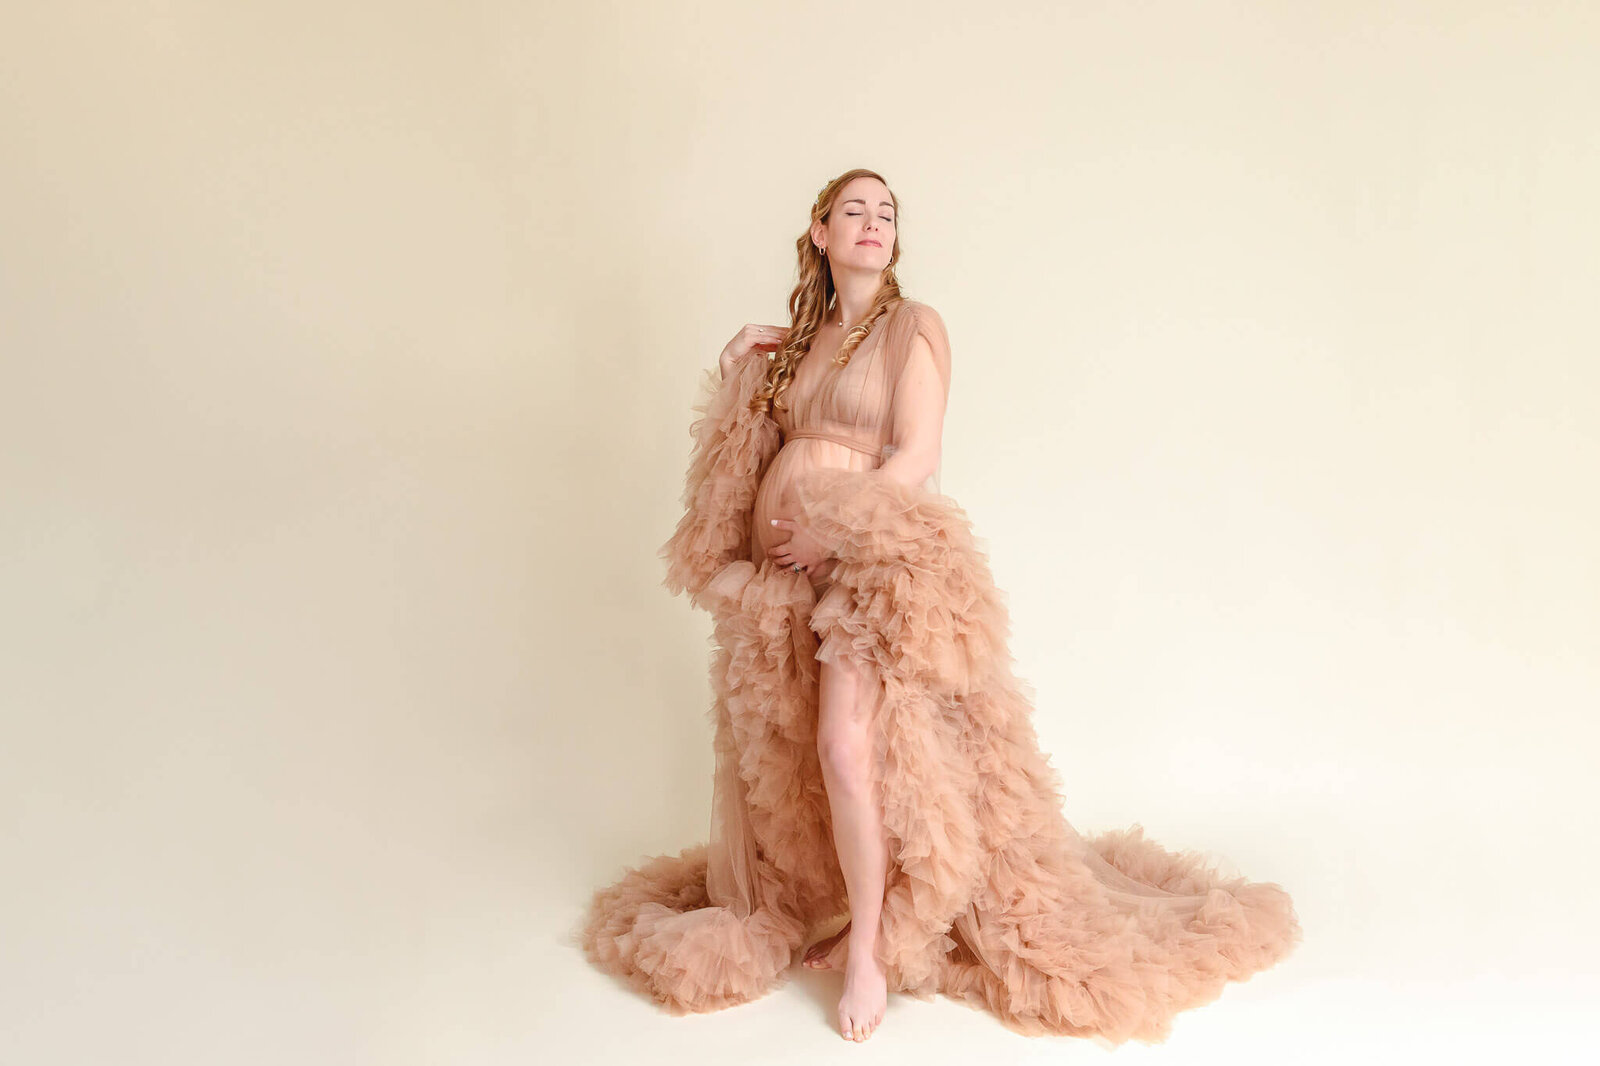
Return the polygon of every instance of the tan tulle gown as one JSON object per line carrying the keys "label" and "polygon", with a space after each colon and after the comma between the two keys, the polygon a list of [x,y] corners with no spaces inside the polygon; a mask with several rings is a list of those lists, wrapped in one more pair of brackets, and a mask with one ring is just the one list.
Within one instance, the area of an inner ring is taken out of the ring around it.
{"label": "tan tulle gown", "polygon": [[[1276,964],[1303,936],[1289,896],[1276,884],[1226,877],[1200,852],[1169,852],[1132,827],[1083,839],[1062,815],[1060,779],[1036,743],[1028,687],[1011,673],[1006,611],[965,513],[938,489],[938,470],[916,486],[877,473],[918,421],[941,418],[951,376],[950,342],[940,316],[918,300],[893,303],[841,369],[824,350],[805,354],[785,395],[788,411],[750,412],[748,402],[767,375],[767,360],[752,356],[724,381],[708,370],[684,496],[687,512],[663,550],[671,590],[684,591],[715,620],[711,679],[716,761],[709,842],[646,861],[594,895],[581,939],[591,959],[676,1012],[714,1010],[747,1001],[781,984],[810,931],[848,912],[816,749],[817,679],[821,663],[842,659],[863,675],[874,731],[873,763],[893,846],[878,947],[892,989],[926,997],[938,991],[983,1006],[1022,1032],[1096,1035],[1112,1042],[1165,1040],[1175,1013],[1216,999],[1225,985]],[[789,535],[768,523],[771,516],[802,520],[833,556],[814,574],[795,573],[768,560],[765,549]],[[902,388],[913,357],[937,375],[943,390]],[[848,944],[842,938],[829,959],[841,965]]]}

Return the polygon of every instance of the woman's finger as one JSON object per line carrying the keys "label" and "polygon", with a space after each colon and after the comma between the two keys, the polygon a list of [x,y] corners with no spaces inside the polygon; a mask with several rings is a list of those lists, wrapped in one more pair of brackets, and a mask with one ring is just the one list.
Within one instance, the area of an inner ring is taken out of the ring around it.
{"label": "woman's finger", "polygon": [[768,324],[748,323],[745,328],[744,333],[752,349],[774,349],[778,347],[786,330],[786,327]]}

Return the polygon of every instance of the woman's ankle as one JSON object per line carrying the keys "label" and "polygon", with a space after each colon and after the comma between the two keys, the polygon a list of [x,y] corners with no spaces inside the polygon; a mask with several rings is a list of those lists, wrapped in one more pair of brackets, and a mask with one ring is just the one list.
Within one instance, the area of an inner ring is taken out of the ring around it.
{"label": "woman's ankle", "polygon": [[869,947],[875,944],[878,932],[878,924],[876,920],[871,923],[858,923],[853,920],[843,931],[852,947],[858,946]]}

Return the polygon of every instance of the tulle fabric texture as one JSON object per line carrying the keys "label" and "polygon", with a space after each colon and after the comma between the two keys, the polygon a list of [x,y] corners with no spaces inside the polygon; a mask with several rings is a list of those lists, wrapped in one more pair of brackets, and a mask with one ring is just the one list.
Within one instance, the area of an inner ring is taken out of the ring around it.
{"label": "tulle fabric texture", "polygon": [[[943,322],[927,305],[907,300],[881,321],[844,369],[803,359],[788,413],[751,413],[746,403],[766,373],[754,359],[724,382],[707,372],[685,490],[686,514],[663,550],[669,590],[686,593],[713,617],[712,716],[716,757],[709,843],[646,861],[594,896],[582,940],[592,959],[676,1012],[713,1010],[747,1001],[780,985],[809,932],[848,912],[816,750],[817,682],[825,663],[848,665],[870,679],[873,764],[893,845],[878,951],[894,990],[925,997],[941,991],[989,1010],[1021,1032],[1094,1035],[1113,1042],[1165,1040],[1176,1012],[1216,999],[1228,981],[1244,979],[1286,957],[1303,935],[1288,894],[1277,884],[1246,881],[1201,853],[1168,851],[1133,827],[1084,838],[1064,819],[1059,777],[1039,748],[1031,722],[1033,692],[1011,672],[1007,610],[965,512],[927,481],[914,487],[876,475],[902,426],[929,413],[906,410],[901,382],[917,336],[948,392],[951,360]],[[836,558],[821,581],[771,564],[771,514],[800,518]],[[842,966],[846,944],[841,940],[830,960]]]}
{"label": "tulle fabric texture", "polygon": [[731,727],[724,715],[716,721],[714,778],[706,880],[707,898],[711,905],[727,908],[741,920],[749,918],[756,908],[757,873],[756,860],[758,845],[748,813],[748,796],[745,784],[738,772],[738,752],[731,740]]}

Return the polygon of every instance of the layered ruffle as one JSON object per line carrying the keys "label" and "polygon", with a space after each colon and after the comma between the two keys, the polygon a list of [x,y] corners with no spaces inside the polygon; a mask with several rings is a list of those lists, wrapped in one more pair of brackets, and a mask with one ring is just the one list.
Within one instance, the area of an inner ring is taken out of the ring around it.
{"label": "layered ruffle", "polygon": [[807,929],[823,916],[836,913],[846,895],[832,843],[831,822],[816,747],[817,642],[805,622],[816,599],[807,581],[790,572],[740,559],[722,566],[697,591],[697,600],[714,614],[714,651],[710,665],[719,774],[726,759],[743,782],[744,813],[757,840],[748,897],[716,899],[708,889],[708,848],[704,845],[648,860],[593,897],[581,941],[593,962],[647,992],[674,1013],[709,1011],[745,1002],[781,984]]}
{"label": "layered ruffle", "polygon": [[819,656],[824,662],[837,657],[866,662],[932,695],[955,698],[983,689],[1009,662],[1007,612],[966,514],[951,498],[886,478],[878,472],[820,468],[797,474],[794,484],[804,527],[837,559],[829,587],[813,613],[812,626],[824,640]]}
{"label": "layered ruffle", "polygon": [[762,412],[750,410],[749,403],[766,374],[766,360],[747,357],[726,380],[713,370],[704,370],[689,432],[693,441],[682,500],[685,511],[674,532],[658,553],[666,565],[665,587],[674,594],[685,593],[700,607],[699,593],[719,570],[732,561],[749,558],[752,540],[751,515],[762,475],[781,445],[781,433],[775,421]]}
{"label": "layered ruffle", "polygon": [[722,1009],[756,998],[779,984],[806,929],[801,922],[784,912],[764,907],[743,918],[726,907],[711,905],[706,892],[707,845],[701,843],[672,856],[657,856],[628,871],[618,882],[594,895],[582,940],[591,960],[608,972],[616,973],[676,1014]]}

